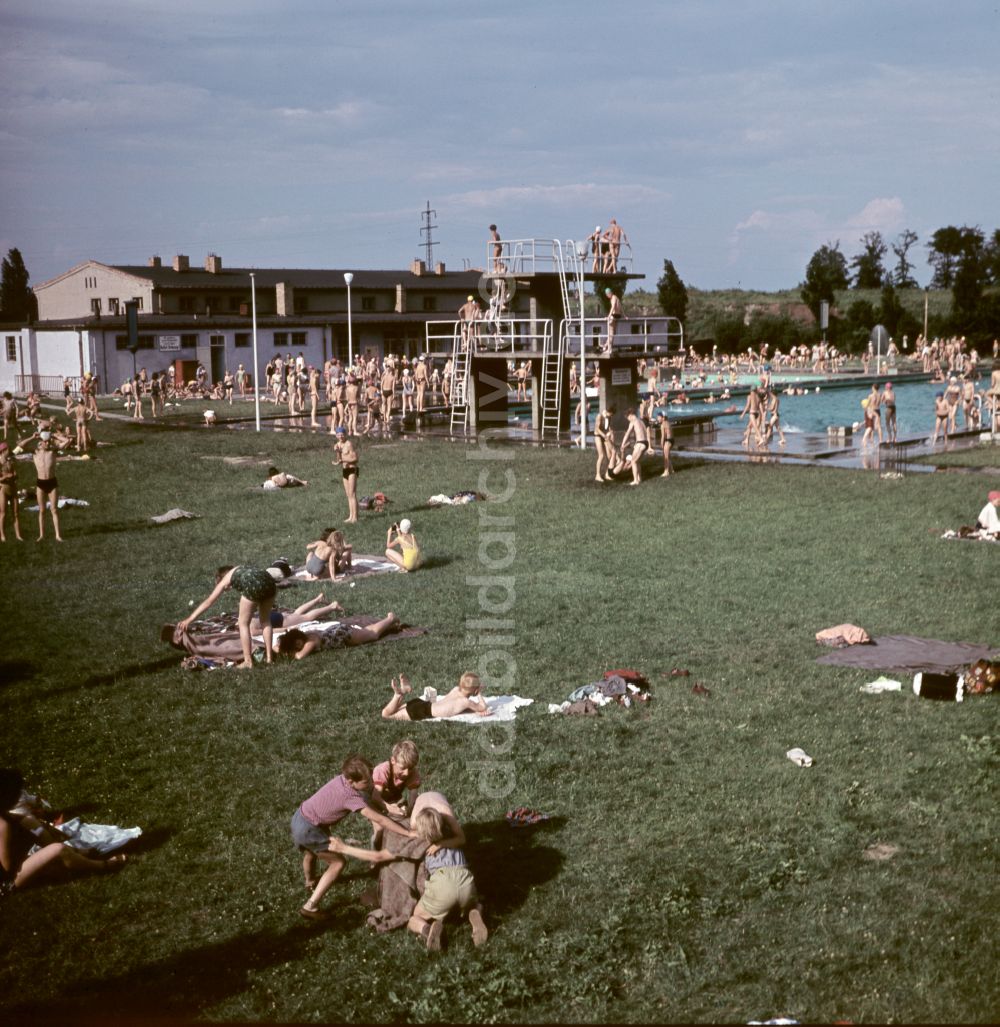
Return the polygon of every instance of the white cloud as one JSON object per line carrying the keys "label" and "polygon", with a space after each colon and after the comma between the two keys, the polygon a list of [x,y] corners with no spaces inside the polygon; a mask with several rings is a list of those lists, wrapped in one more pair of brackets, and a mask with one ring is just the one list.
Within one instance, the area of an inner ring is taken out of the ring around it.
{"label": "white cloud", "polygon": [[620,205],[626,203],[663,201],[667,195],[660,190],[640,184],[612,185],[601,185],[594,183],[576,183],[563,185],[552,185],[510,186],[468,191],[451,195],[445,199],[453,205],[480,208],[491,208],[538,204],[550,206],[562,206],[584,204]]}
{"label": "white cloud", "polygon": [[846,229],[860,232],[879,231],[885,234],[894,232],[903,227],[905,210],[903,202],[898,196],[889,198],[876,198],[869,201],[861,211],[847,219]]}

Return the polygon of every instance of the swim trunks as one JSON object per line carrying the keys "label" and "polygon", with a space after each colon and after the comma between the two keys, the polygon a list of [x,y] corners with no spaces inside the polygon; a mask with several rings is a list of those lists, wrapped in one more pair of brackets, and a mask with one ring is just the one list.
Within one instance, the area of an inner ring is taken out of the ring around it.
{"label": "swim trunks", "polygon": [[37,488],[41,490],[44,494],[48,495],[57,488],[58,483],[56,478],[37,478]]}
{"label": "swim trunks", "polygon": [[349,626],[341,623],[338,623],[325,629],[319,637],[320,645],[320,650],[325,650],[346,648],[350,644],[351,630]]}
{"label": "swim trunks", "polygon": [[275,581],[267,571],[261,569],[241,566],[236,568],[232,575],[231,582],[233,588],[246,598],[254,602],[261,602],[274,597],[276,593]]}
{"label": "swim trunks", "polygon": [[407,702],[405,708],[411,721],[418,721],[428,719],[432,719],[432,707],[430,702],[420,698],[414,698]]}
{"label": "swim trunks", "polygon": [[342,477],[346,480],[352,475],[357,477],[359,473],[358,465],[344,465],[342,472]]}

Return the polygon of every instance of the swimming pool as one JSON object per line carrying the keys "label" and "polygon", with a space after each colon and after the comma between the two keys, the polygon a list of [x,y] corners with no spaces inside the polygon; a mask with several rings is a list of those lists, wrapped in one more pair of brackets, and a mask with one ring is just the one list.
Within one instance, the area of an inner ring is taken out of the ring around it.
{"label": "swimming pool", "polygon": [[[807,395],[789,396],[779,393],[781,423],[785,432],[824,433],[830,425],[852,426],[856,421],[863,427],[863,412],[860,401],[870,393],[870,385],[827,389],[821,384],[811,386]],[[893,390],[896,394],[898,436],[930,436],[934,427],[934,395],[945,387],[941,383],[920,382],[894,385]],[[695,402],[663,408],[671,418],[695,414],[706,414],[714,417],[718,426],[730,428],[746,424],[738,416],[745,404],[745,396],[739,396],[731,400],[712,403]],[[720,412],[734,403],[737,407],[737,413],[725,414]],[[956,424],[960,429],[965,427],[961,411]]]}

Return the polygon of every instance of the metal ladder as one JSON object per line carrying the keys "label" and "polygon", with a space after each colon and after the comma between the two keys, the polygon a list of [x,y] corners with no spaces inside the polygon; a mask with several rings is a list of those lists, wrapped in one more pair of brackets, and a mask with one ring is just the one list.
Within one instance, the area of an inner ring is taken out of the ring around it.
{"label": "metal ladder", "polygon": [[463,347],[461,322],[456,322],[453,340],[452,363],[452,376],[450,396],[451,411],[450,424],[450,431],[467,430],[469,421],[468,394],[468,383],[471,353],[474,343],[471,331],[469,343]]}
{"label": "metal ladder", "polygon": [[549,322],[546,327],[543,345],[543,360],[542,367],[541,398],[542,432],[553,431],[558,433],[561,423],[563,371],[563,344],[562,329],[557,339]]}

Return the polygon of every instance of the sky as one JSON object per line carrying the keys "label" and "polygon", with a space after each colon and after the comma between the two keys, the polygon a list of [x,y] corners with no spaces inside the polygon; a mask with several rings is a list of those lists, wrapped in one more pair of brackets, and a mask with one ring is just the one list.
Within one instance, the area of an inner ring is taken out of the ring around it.
{"label": "sky", "polygon": [[616,216],[631,244],[634,268],[652,289],[668,257],[689,287],[773,290],[795,287],[818,246],[838,240],[848,258],[859,252],[863,233],[879,229],[890,243],[906,228],[920,235],[911,253],[921,285],[930,281],[926,242],[943,225],[1000,225],[1000,0],[686,0],[632,0],[628,3],[351,0],[39,0],[31,4],[0,0],[0,249],[19,248],[35,285],[87,259],[122,265],[184,253],[196,267],[213,251],[230,267],[399,268],[424,255],[421,212],[429,201],[436,214],[434,258],[452,269],[486,264],[488,224],[496,222],[503,239],[581,239]]}

